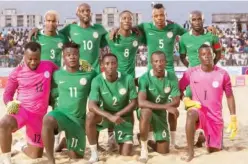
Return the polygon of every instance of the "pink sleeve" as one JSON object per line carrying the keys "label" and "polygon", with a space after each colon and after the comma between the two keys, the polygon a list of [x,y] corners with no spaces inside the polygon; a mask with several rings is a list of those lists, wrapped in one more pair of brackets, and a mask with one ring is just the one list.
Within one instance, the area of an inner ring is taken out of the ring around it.
{"label": "pink sleeve", "polygon": [[180,91],[183,92],[190,83],[190,77],[189,79],[190,75],[190,69],[188,69],[188,70],[184,72],[183,77],[180,79],[179,84]]}
{"label": "pink sleeve", "polygon": [[18,72],[17,69],[14,69],[9,76],[8,79],[3,95],[3,100],[6,105],[9,101],[12,101],[16,90],[18,86],[17,76]]}
{"label": "pink sleeve", "polygon": [[60,68],[55,64],[53,63],[52,62],[53,66],[53,72],[54,72]]}
{"label": "pink sleeve", "polygon": [[233,94],[231,82],[230,77],[227,72],[225,72],[224,77],[223,86],[223,90],[224,90],[227,97],[232,95]]}

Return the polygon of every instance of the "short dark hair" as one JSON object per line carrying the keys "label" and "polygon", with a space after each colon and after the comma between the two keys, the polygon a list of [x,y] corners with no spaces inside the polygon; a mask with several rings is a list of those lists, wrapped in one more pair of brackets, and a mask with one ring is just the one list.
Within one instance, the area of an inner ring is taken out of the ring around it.
{"label": "short dark hair", "polygon": [[123,10],[125,11],[122,11],[119,15],[120,18],[124,13],[128,13],[132,15],[130,16],[133,16],[133,13],[132,12],[128,10]]}
{"label": "short dark hair", "polygon": [[41,45],[39,43],[31,41],[32,42],[28,42],[24,47],[24,49],[25,51],[29,49],[33,52],[36,52],[37,50],[41,51]]}
{"label": "short dark hair", "polygon": [[152,56],[155,55],[163,55],[165,58],[166,61],[166,56],[164,52],[160,51],[154,51],[151,56],[151,60],[152,60]]}
{"label": "short dark hair", "polygon": [[164,8],[163,4],[159,3],[157,3],[153,5],[153,9],[159,9]]}
{"label": "short dark hair", "polygon": [[64,49],[69,48],[74,48],[79,49],[80,47],[81,46],[73,42],[68,42],[64,44],[63,43],[62,49],[64,52]]}
{"label": "short dark hair", "polygon": [[209,45],[207,44],[203,44],[199,47],[198,52],[199,53],[201,49],[206,48],[211,48],[211,49],[213,48]]}
{"label": "short dark hair", "polygon": [[115,55],[111,53],[109,53],[105,54],[102,58],[102,63],[106,57],[112,57],[116,58],[117,63],[118,61],[118,60],[116,56],[117,55]]}

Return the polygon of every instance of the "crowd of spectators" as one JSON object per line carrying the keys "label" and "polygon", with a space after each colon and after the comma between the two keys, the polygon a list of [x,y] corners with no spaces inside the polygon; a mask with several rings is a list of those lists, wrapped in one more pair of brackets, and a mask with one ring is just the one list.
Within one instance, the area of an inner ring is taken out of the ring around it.
{"label": "crowd of spectators", "polygon": [[[248,32],[235,32],[230,29],[220,29],[216,26],[218,36],[222,45],[222,56],[220,62],[221,66],[243,66],[248,64]],[[23,54],[24,46],[27,42],[28,33],[28,29],[18,28],[16,29],[3,29],[0,33],[0,67],[15,67],[22,59]],[[147,66],[147,60],[148,54],[146,46],[140,46],[136,58],[136,66]],[[182,66],[182,63],[180,61],[180,55],[178,51],[178,45],[179,37],[176,40],[174,51],[174,62],[175,66]],[[102,50],[107,51],[108,49]]]}

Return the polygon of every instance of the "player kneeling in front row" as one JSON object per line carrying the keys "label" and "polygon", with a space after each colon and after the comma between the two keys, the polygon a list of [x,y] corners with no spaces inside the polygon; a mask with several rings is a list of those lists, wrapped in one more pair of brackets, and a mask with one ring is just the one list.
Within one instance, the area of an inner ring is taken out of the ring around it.
{"label": "player kneeling in front row", "polygon": [[96,74],[95,72],[85,72],[79,69],[79,46],[74,43],[67,43],[63,45],[63,58],[65,65],[65,69],[62,68],[54,73],[52,83],[53,83],[52,92],[51,94],[54,99],[58,98],[58,104],[56,108],[45,116],[43,120],[42,137],[49,162],[49,164],[55,164],[54,151],[54,134],[61,131],[65,131],[67,148],[68,148],[70,158],[82,158],[84,155],[86,143],[85,134],[85,123],[86,109],[87,99],[90,92],[91,81]]}
{"label": "player kneeling in front row", "polygon": [[[30,42],[25,45],[24,58],[24,65],[16,67],[11,73],[8,78],[8,82],[3,95],[4,102],[7,106],[8,114],[3,117],[0,122],[0,140],[1,150],[3,154],[0,157],[0,164],[10,164],[11,162],[10,156],[12,139],[12,133],[18,130],[24,126],[26,126],[26,133],[28,144],[21,147],[22,151],[28,156],[32,158],[41,158],[43,154],[43,144],[41,138],[42,120],[47,111],[49,100],[51,80],[52,73],[58,68],[55,64],[49,61],[40,61],[41,53],[41,47],[38,43]],[[17,92],[17,99],[20,103],[20,105],[17,101],[13,100],[15,92]]]}
{"label": "player kneeling in front row", "polygon": [[194,134],[197,127],[203,130],[205,135],[207,148],[210,153],[213,152],[220,151],[223,146],[223,131],[224,125],[222,115],[222,102],[223,92],[225,92],[227,99],[228,107],[230,111],[231,117],[231,122],[228,128],[232,131],[230,138],[232,139],[236,136],[237,128],[237,123],[235,105],[235,101],[232,89],[230,78],[228,74],[225,70],[215,66],[213,61],[214,55],[211,46],[203,44],[199,49],[199,58],[202,65],[194,67],[188,69],[184,74],[182,78],[179,83],[181,92],[182,94],[185,89],[189,84],[192,92],[192,100],[184,96],[184,102],[187,109],[186,132],[187,141],[188,145],[188,155],[182,158],[183,160],[190,161],[194,158]]}
{"label": "player kneeling in front row", "polygon": [[97,127],[99,131],[105,128],[113,127],[115,134],[116,140],[119,145],[119,151],[121,155],[127,156],[132,154],[133,129],[132,116],[132,111],[136,108],[137,104],[137,94],[136,89],[133,78],[129,75],[126,75],[117,71],[118,65],[117,57],[112,54],[106,54],[102,60],[102,64],[104,68],[104,72],[99,75],[93,79],[89,101],[89,113],[87,114],[86,125],[86,133],[89,141],[91,152],[91,157],[89,162],[95,162],[99,160],[97,149],[96,141],[97,135]]}
{"label": "player kneeling in front row", "polygon": [[[177,85],[172,84],[176,81],[171,80],[169,73],[165,70],[166,62],[165,54],[161,51],[157,51],[152,54],[151,59],[152,69],[139,78],[139,83],[138,104],[141,109],[139,110],[140,118],[140,130],[141,150],[140,161],[145,163],[148,159],[148,151],[147,147],[149,128],[150,123],[152,125],[155,141],[153,148],[159,153],[164,154],[169,152],[169,144],[170,136],[168,127],[167,116],[167,112],[173,114],[177,119],[179,113],[176,107],[178,107],[180,102],[180,93]],[[171,94],[172,100],[169,104],[168,99]]]}

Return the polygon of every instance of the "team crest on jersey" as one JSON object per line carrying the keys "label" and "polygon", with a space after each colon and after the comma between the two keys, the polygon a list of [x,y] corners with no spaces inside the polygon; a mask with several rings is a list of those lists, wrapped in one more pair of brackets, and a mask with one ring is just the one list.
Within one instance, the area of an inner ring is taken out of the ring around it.
{"label": "team crest on jersey", "polygon": [[59,42],[61,43],[58,43],[57,47],[58,45],[58,48],[62,49],[63,43]]}
{"label": "team crest on jersey", "polygon": [[167,37],[170,38],[174,37],[173,36],[173,31],[172,33],[171,31],[167,33]]}
{"label": "team crest on jersey", "polygon": [[213,81],[212,85],[214,89],[215,88],[218,88],[219,86],[219,82],[217,81]]}
{"label": "team crest on jersey", "polygon": [[209,46],[210,46],[210,42],[205,42],[204,44],[208,45]]}
{"label": "team crest on jersey", "polygon": [[96,32],[94,32],[93,35],[94,38],[98,38],[99,36],[100,35]]}
{"label": "team crest on jersey", "polygon": [[138,46],[138,42],[139,41],[135,40],[133,42],[133,47],[137,47]]}
{"label": "team crest on jersey", "polygon": [[165,93],[169,93],[171,89],[169,88],[171,87],[165,87],[164,90]]}
{"label": "team crest on jersey", "polygon": [[50,75],[49,71],[45,71],[44,73],[44,77],[47,78],[51,77],[50,76]]}
{"label": "team crest on jersey", "polygon": [[87,79],[85,78],[81,78],[80,81],[81,86],[82,85],[86,85],[87,83]]}
{"label": "team crest on jersey", "polygon": [[119,91],[119,92],[121,95],[125,95],[127,91],[125,88],[121,88]]}

